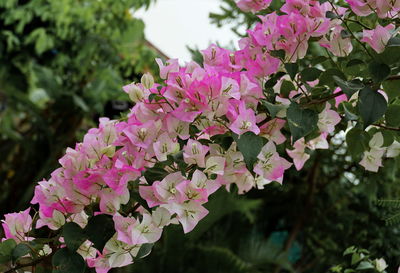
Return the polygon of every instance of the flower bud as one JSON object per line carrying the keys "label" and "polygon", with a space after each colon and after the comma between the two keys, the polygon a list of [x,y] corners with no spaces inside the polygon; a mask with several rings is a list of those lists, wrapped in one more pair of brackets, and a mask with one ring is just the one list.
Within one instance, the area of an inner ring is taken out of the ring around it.
{"label": "flower bud", "polygon": [[143,100],[144,96],[144,93],[142,89],[136,85],[132,85],[129,89],[128,91],[129,97],[132,101],[136,103],[137,102]]}
{"label": "flower bud", "polygon": [[142,85],[147,89],[149,89],[153,87],[154,85],[154,80],[153,76],[149,73],[147,73],[142,76],[141,81]]}

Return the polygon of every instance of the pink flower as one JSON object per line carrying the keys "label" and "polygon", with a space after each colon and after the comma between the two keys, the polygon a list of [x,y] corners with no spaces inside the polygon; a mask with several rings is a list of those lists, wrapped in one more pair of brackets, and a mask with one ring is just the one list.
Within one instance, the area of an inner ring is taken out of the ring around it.
{"label": "pink flower", "polygon": [[165,65],[163,64],[162,60],[157,58],[156,61],[159,66],[160,70],[160,77],[163,79],[167,79],[170,73],[177,72],[179,72],[179,64],[178,59],[171,59],[167,61]]}
{"label": "pink flower", "polygon": [[24,235],[32,229],[32,218],[29,214],[31,208],[29,208],[24,211],[17,213],[4,214],[5,220],[0,221],[2,222],[2,226],[4,230],[6,240],[7,239],[14,239],[18,242],[28,240]]}
{"label": "pink flower", "polygon": [[333,54],[338,57],[345,57],[351,52],[353,48],[350,38],[342,38],[341,35],[342,30],[345,30],[340,26],[336,26],[330,34],[329,39],[329,40],[325,37],[319,41],[321,46],[326,48]]}
{"label": "pink flower", "polygon": [[260,176],[265,180],[265,183],[269,183],[273,181],[278,181],[276,182],[282,183],[283,175],[285,170],[289,168],[292,164],[285,159],[280,157],[276,151],[276,147],[272,141],[269,141],[262,149],[260,153],[257,158],[260,160],[257,163],[254,168],[254,172]]}
{"label": "pink flower", "polygon": [[182,224],[184,232],[185,233],[192,231],[199,221],[205,217],[208,214],[208,210],[203,207],[202,205],[197,202],[193,201],[189,201],[182,204],[173,204],[164,206],[169,210],[171,214],[176,213],[178,221]]}
{"label": "pink flower", "polygon": [[295,166],[297,170],[301,170],[303,167],[305,163],[310,157],[310,155],[304,152],[306,147],[304,138],[301,138],[295,142],[293,146],[295,148],[292,150],[286,149],[286,150],[288,154],[293,160]]}
{"label": "pink flower", "polygon": [[379,53],[383,52],[389,39],[390,39],[392,35],[390,32],[396,27],[392,24],[390,24],[385,27],[378,25],[375,29],[371,30],[363,30],[363,37],[360,41],[368,43],[377,53]]}
{"label": "pink flower", "polygon": [[238,7],[243,11],[248,12],[252,12],[254,13],[259,11],[268,7],[272,1],[273,0],[240,0],[237,4]]}
{"label": "pink flower", "polygon": [[238,114],[235,110],[231,109],[231,111],[230,111],[233,116],[234,120],[232,124],[229,127],[233,132],[239,135],[240,135],[246,132],[250,131],[256,134],[260,134],[260,130],[256,123],[256,117],[253,109],[246,109],[245,103],[242,101],[239,105]]}
{"label": "pink flower", "polygon": [[331,107],[330,103],[326,103],[324,110],[318,115],[318,127],[321,132],[328,133],[328,134],[333,132],[335,128],[335,127],[341,120],[340,115],[335,111],[330,109]]}
{"label": "pink flower", "polygon": [[209,150],[209,147],[203,145],[199,142],[191,139],[190,138],[185,146],[184,145],[183,151],[184,161],[188,164],[197,164],[200,168],[205,168],[205,156]]}

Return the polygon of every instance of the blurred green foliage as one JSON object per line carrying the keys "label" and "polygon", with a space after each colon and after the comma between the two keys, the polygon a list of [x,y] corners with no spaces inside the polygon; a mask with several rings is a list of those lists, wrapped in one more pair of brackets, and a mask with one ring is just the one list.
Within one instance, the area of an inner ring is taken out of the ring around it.
{"label": "blurred green foliage", "polygon": [[24,207],[32,194],[34,183],[44,177],[48,177],[50,171],[56,168],[58,159],[66,147],[74,144],[79,136],[90,127],[96,125],[98,117],[105,114],[112,115],[104,112],[106,103],[112,100],[124,100],[126,96],[120,91],[123,84],[138,79],[140,73],[147,71],[156,71],[154,59],[156,55],[154,50],[146,46],[144,35],[144,23],[131,15],[133,9],[150,6],[151,0],[125,0],[121,1],[107,0],[1,0],[0,4],[0,179],[1,183],[0,204],[0,212],[15,211]]}

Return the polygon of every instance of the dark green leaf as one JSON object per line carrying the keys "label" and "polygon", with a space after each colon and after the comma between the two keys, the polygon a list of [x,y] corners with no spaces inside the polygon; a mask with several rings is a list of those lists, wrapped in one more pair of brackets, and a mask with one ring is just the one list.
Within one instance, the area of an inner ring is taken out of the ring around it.
{"label": "dark green leaf", "polygon": [[390,104],[385,114],[385,118],[387,125],[391,126],[396,127],[400,126],[400,105],[392,104],[391,106]]}
{"label": "dark green leaf", "polygon": [[220,134],[222,135],[216,135],[212,137],[211,136],[211,140],[215,143],[219,144],[224,150],[228,150],[231,145],[233,141],[233,139],[230,135],[224,134]]}
{"label": "dark green leaf", "polygon": [[278,104],[273,104],[267,101],[262,101],[262,103],[268,110],[272,118],[275,118],[277,113],[283,109],[284,109],[285,106]]}
{"label": "dark green leaf", "polygon": [[375,82],[381,82],[385,79],[390,75],[391,70],[389,66],[383,63],[379,63],[374,61],[369,64],[369,70],[374,81]]}
{"label": "dark green leaf", "polygon": [[362,83],[355,81],[351,82],[345,81],[340,78],[336,76],[333,76],[333,78],[336,83],[347,96],[349,98],[356,92],[363,88],[363,87]]}
{"label": "dark green leaf", "polygon": [[279,50],[274,50],[270,51],[270,55],[273,57],[276,57],[280,59],[284,59],[285,57],[285,51],[281,49]]}
{"label": "dark green leaf", "polygon": [[84,261],[81,255],[68,249],[69,248],[62,248],[57,251],[52,258],[53,269],[52,273],[81,273],[85,272],[86,266]]}
{"label": "dark green leaf", "polygon": [[31,252],[31,248],[26,244],[24,243],[20,243],[13,249],[13,253],[12,254],[13,260],[16,260],[21,257],[26,255]]}
{"label": "dark green leaf", "polygon": [[399,96],[400,96],[400,80],[387,80],[382,83],[383,89],[388,96],[389,100],[390,101],[395,98]]}
{"label": "dark green leaf", "polygon": [[400,37],[391,37],[388,42],[387,45],[387,47],[399,47],[400,45]]}
{"label": "dark green leaf", "polygon": [[352,106],[351,105],[351,104],[347,102],[344,102],[341,104],[344,110],[346,119],[352,121],[354,121],[358,120],[359,117],[350,110]]}
{"label": "dark green leaf", "polygon": [[296,63],[288,63],[284,64],[285,68],[292,80],[294,79],[298,71],[298,64]]}
{"label": "dark green leaf", "polygon": [[346,30],[342,30],[340,34],[342,39],[350,38],[351,37],[351,33],[350,32]]}
{"label": "dark green leaf", "polygon": [[359,156],[367,149],[370,138],[369,134],[360,128],[355,127],[346,133],[346,141],[348,149],[349,152],[354,159],[358,159]]}
{"label": "dark green leaf", "polygon": [[142,245],[141,246],[139,250],[137,256],[136,254],[136,259],[140,259],[145,257],[148,256],[151,252],[154,245],[153,243],[146,243]]}
{"label": "dark green leaf", "polygon": [[0,263],[5,263],[11,260],[14,248],[17,246],[16,242],[12,239],[8,239],[0,243]]}
{"label": "dark green leaf", "polygon": [[77,224],[72,222],[68,222],[70,223],[65,224],[62,231],[62,235],[68,248],[72,251],[76,251],[88,237],[85,233],[83,229]]}
{"label": "dark green leaf", "polygon": [[317,79],[321,75],[322,71],[316,68],[306,68],[300,72],[301,77],[302,81],[313,81]]}
{"label": "dark green leaf", "polygon": [[155,181],[160,181],[169,173],[162,168],[153,167],[146,170],[143,174],[149,184],[151,184]]}
{"label": "dark green leaf", "polygon": [[93,242],[94,246],[97,250],[102,251],[107,241],[115,234],[114,223],[111,216],[103,214],[95,216],[90,218],[86,227],[85,226],[85,231],[88,236],[88,239]]}
{"label": "dark green leaf", "polygon": [[253,170],[253,166],[256,161],[257,161],[257,157],[261,150],[264,144],[263,142],[263,138],[260,136],[256,135],[252,132],[247,132],[239,136],[233,133],[233,137],[236,142],[238,146],[239,151],[243,154],[244,160],[248,169],[251,171]]}
{"label": "dark green leaf", "polygon": [[283,80],[281,86],[280,90],[280,94],[284,96],[285,97],[289,97],[290,92],[296,89],[292,82],[291,81]]}
{"label": "dark green leaf", "polygon": [[358,106],[359,112],[364,123],[364,128],[375,122],[381,118],[385,114],[387,107],[387,102],[383,96],[379,92],[375,91],[368,87],[364,87],[360,92],[359,97],[359,101]]}
{"label": "dark green leaf", "polygon": [[319,78],[319,85],[327,85],[333,89],[334,85],[335,82],[334,77],[337,77],[341,79],[346,79],[346,76],[339,70],[334,68],[330,68],[323,72],[321,74]]}
{"label": "dark green leaf", "polygon": [[326,15],[326,18],[334,19],[339,18],[341,17],[339,16],[335,13],[331,11],[327,11],[325,17]]}
{"label": "dark green leaf", "polygon": [[311,61],[311,65],[314,65],[322,63],[328,59],[327,57],[323,56],[315,56],[317,57],[313,57]]}
{"label": "dark green leaf", "polygon": [[296,103],[292,102],[289,107],[287,111],[287,118],[290,130],[292,135],[292,139],[293,143],[299,139],[307,135],[317,128],[318,117],[318,113],[314,111],[307,109],[303,109]]}

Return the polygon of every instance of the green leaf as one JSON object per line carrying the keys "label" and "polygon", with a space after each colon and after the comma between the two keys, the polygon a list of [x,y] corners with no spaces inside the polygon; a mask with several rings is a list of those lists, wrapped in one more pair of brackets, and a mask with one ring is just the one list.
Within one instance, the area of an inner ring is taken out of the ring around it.
{"label": "green leaf", "polygon": [[353,253],[352,256],[351,261],[351,265],[354,265],[361,261],[362,259],[361,255],[358,253]]}
{"label": "green leaf", "polygon": [[93,242],[94,246],[97,250],[102,251],[107,241],[115,234],[114,223],[111,216],[103,214],[95,216],[90,218],[86,227],[85,226],[85,231],[88,236],[88,239]]}
{"label": "green leaf", "polygon": [[371,74],[373,80],[378,83],[383,81],[385,79],[390,75],[391,70],[389,66],[383,63],[379,63],[374,61],[369,64],[369,71]]}
{"label": "green leaf", "polygon": [[357,248],[353,246],[352,246],[350,247],[349,247],[344,251],[343,256],[344,256],[355,253],[357,250]]}
{"label": "green leaf", "polygon": [[85,263],[81,255],[68,249],[69,248],[62,248],[57,251],[52,258],[52,264],[54,269],[53,269],[52,273],[81,273],[85,272],[86,268],[86,267]]}
{"label": "green leaf", "polygon": [[168,175],[168,172],[162,168],[154,167],[146,170],[143,174],[143,175],[148,183],[151,184],[155,181],[160,181],[165,178],[164,177]]}
{"label": "green leaf", "polygon": [[5,263],[11,260],[12,258],[13,251],[17,244],[13,239],[8,239],[0,243],[0,263]]}
{"label": "green leaf", "polygon": [[301,77],[302,81],[313,81],[317,79],[321,75],[322,71],[316,68],[306,68],[300,72]]}
{"label": "green leaf", "polygon": [[70,223],[65,224],[62,231],[62,235],[68,248],[72,251],[76,251],[88,237],[85,233],[83,229],[77,224],[72,222],[68,222]]}
{"label": "green leaf", "polygon": [[254,163],[257,161],[257,157],[261,150],[264,144],[263,139],[261,136],[256,135],[252,132],[247,132],[239,136],[233,133],[233,137],[238,146],[239,151],[243,154],[244,160],[249,171],[252,171]]}
{"label": "green leaf", "polygon": [[142,245],[141,246],[139,250],[137,256],[136,254],[136,259],[140,259],[145,257],[149,255],[151,252],[154,245],[154,243],[146,243]]}
{"label": "green leaf", "polygon": [[277,113],[286,107],[280,104],[273,104],[267,101],[262,101],[262,103],[268,110],[272,118],[275,118]]}
{"label": "green leaf", "polygon": [[328,18],[333,19],[340,18],[340,16],[339,16],[335,13],[331,11],[327,11],[325,15],[327,19]]}
{"label": "green leaf", "polygon": [[386,46],[389,47],[399,47],[400,45],[400,37],[391,37],[388,42]]}
{"label": "green leaf", "polygon": [[350,153],[352,157],[356,159],[367,149],[370,138],[369,134],[360,128],[355,127],[346,133],[346,141],[349,153]]}
{"label": "green leaf", "polygon": [[280,90],[280,94],[284,96],[285,97],[289,97],[290,92],[296,89],[292,82],[291,81],[283,80],[281,86]]}
{"label": "green leaf", "polygon": [[314,65],[322,63],[327,60],[328,60],[328,58],[324,56],[317,56],[313,57],[311,61],[311,65]]}
{"label": "green leaf", "polygon": [[281,49],[279,50],[274,50],[270,51],[270,55],[273,57],[279,58],[280,59],[284,59],[285,57],[285,51]]}
{"label": "green leaf", "polygon": [[358,120],[359,117],[350,110],[352,106],[349,102],[344,102],[341,104],[344,110],[346,119],[350,121],[354,121]]}
{"label": "green leaf", "polygon": [[351,33],[350,32],[346,30],[342,30],[340,34],[342,39],[350,38],[351,37]]}
{"label": "green leaf", "polygon": [[400,96],[400,80],[390,80],[386,81],[385,81],[382,83],[383,89],[388,96],[389,100],[390,101],[395,98],[399,96]]}
{"label": "green leaf", "polygon": [[289,75],[292,80],[294,79],[298,71],[298,64],[296,63],[286,63],[285,65],[284,63],[285,68]]}
{"label": "green leaf", "polygon": [[351,82],[345,81],[340,78],[336,76],[333,76],[333,78],[336,83],[347,96],[349,98],[356,92],[363,88],[364,87],[362,83],[357,81],[353,81]]}
{"label": "green leaf", "polygon": [[372,269],[374,268],[373,264],[367,261],[363,261],[357,266],[356,270],[361,270]]}
{"label": "green leaf", "polygon": [[369,87],[364,87],[360,92],[359,97],[359,101],[358,106],[359,112],[364,123],[364,128],[375,122],[381,118],[385,113],[387,109],[387,102],[383,96],[378,92],[373,90]]}
{"label": "green leaf", "polygon": [[314,111],[307,109],[303,109],[296,103],[292,102],[289,107],[287,111],[287,118],[290,130],[292,135],[292,139],[293,143],[299,139],[309,134],[317,128],[318,117],[318,113]]}
{"label": "green leaf", "polygon": [[322,73],[319,78],[319,85],[327,85],[333,89],[334,85],[335,82],[334,77],[337,77],[341,79],[346,79],[346,76],[339,70],[334,68],[330,68],[323,72]]}
{"label": "green leaf", "polygon": [[385,118],[387,125],[391,126],[396,127],[400,126],[400,105],[394,104],[390,104],[385,114]]}
{"label": "green leaf", "polygon": [[12,256],[13,260],[16,260],[21,257],[26,255],[31,252],[31,248],[26,244],[24,243],[20,243],[13,249]]}

